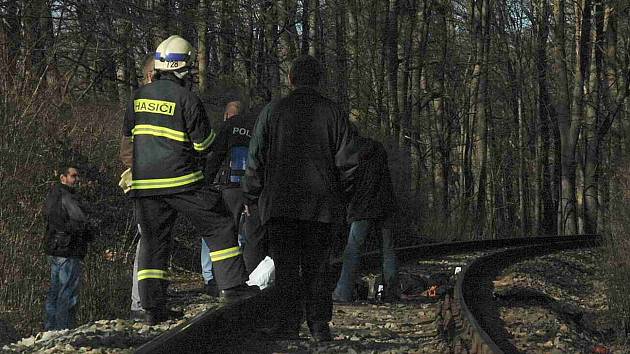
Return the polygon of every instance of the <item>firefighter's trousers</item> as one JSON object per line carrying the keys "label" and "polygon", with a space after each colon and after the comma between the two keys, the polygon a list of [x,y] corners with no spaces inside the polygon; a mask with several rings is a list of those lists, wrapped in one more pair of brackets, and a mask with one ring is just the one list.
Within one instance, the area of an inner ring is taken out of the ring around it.
{"label": "firefighter's trousers", "polygon": [[256,206],[252,207],[248,216],[241,213],[244,209],[243,190],[239,187],[227,188],[222,189],[222,197],[226,208],[230,210],[236,227],[241,232],[244,237],[244,243],[242,246],[243,257],[246,269],[249,275],[265,257],[268,254],[267,249],[264,230],[260,222],[259,216]]}
{"label": "firefighter's trousers", "polygon": [[205,238],[209,246],[216,280],[219,289],[225,289],[241,285],[247,280],[247,276],[237,239],[236,230],[230,212],[222,205],[220,193],[206,188],[200,189],[169,195],[142,197],[136,198],[136,208],[142,232],[138,262],[138,280],[140,297],[143,309],[150,310],[164,307],[166,303],[166,290],[168,283],[167,271],[170,252],[171,232],[178,214],[181,213],[192,222],[200,236]]}

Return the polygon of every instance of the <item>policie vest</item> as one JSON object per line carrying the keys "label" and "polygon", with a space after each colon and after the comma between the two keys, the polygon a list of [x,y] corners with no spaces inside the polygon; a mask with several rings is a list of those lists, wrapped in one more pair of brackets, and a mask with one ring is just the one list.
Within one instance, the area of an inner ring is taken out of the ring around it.
{"label": "policie vest", "polygon": [[216,184],[236,186],[240,185],[241,179],[245,172],[246,165],[248,154],[248,148],[255,122],[257,116],[251,115],[245,116],[237,115],[227,120],[221,129],[212,147],[212,154],[208,163],[210,173],[216,174],[215,181]]}

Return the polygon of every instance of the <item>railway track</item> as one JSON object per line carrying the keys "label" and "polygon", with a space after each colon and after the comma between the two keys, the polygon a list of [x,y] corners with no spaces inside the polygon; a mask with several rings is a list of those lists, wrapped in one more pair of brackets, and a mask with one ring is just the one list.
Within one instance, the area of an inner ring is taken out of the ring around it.
{"label": "railway track", "polygon": [[[482,252],[481,256],[468,265],[458,276],[452,292],[447,293],[441,308],[439,328],[452,345],[451,350],[457,353],[509,353],[518,352],[507,339],[509,337],[498,321],[498,310],[492,306],[492,281],[501,269],[517,260],[532,257],[562,249],[594,246],[600,242],[599,237],[592,235],[574,236],[522,238],[450,243],[406,247],[397,249],[397,257],[401,263],[436,256],[459,253]],[[263,324],[262,319],[273,318],[276,308],[282,304],[273,288],[268,288],[259,295],[241,302],[205,312],[179,325],[137,348],[136,353],[209,352],[239,352],[248,336],[252,334],[255,328]],[[377,267],[379,260],[378,251],[364,255],[364,262],[367,266]],[[338,268],[340,264],[338,259],[335,264]]]}
{"label": "railway track", "polygon": [[493,281],[504,268],[519,261],[567,249],[594,247],[601,243],[600,237],[593,235],[569,236],[542,238],[540,243],[529,244],[525,243],[521,245],[500,250],[478,258],[465,268],[457,279],[452,296],[447,294],[442,307],[443,329],[452,339],[454,353],[486,354],[491,353],[521,353],[510,341],[510,337],[503,325],[493,295]]}

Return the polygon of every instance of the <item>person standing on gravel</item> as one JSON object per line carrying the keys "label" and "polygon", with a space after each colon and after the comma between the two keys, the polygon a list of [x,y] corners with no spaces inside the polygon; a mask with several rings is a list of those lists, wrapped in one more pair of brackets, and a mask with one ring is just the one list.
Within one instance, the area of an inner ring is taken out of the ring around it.
{"label": "person standing on gravel", "polygon": [[251,113],[243,114],[240,101],[231,101],[226,106],[224,117],[224,123],[210,148],[212,152],[208,158],[206,169],[206,175],[215,176],[214,187],[221,191],[222,197],[227,208],[231,211],[236,227],[241,226],[239,230],[239,242],[243,252],[243,257],[247,272],[249,275],[265,257],[266,253],[264,245],[264,231],[260,224],[258,215],[254,211],[250,213],[242,212],[244,208],[243,193],[241,186],[241,179],[245,172],[248,150],[257,115]]}
{"label": "person standing on gravel", "polygon": [[45,330],[57,330],[74,328],[82,269],[82,259],[86,256],[88,243],[92,241],[94,237],[87,217],[76,193],[76,188],[79,181],[79,171],[75,166],[63,167],[63,172],[59,175],[60,182],[54,185],[48,194],[45,203],[45,219],[46,223],[45,240],[45,249],[51,268],[50,285],[45,304],[46,319],[44,324]]}
{"label": "person standing on gravel", "polygon": [[156,50],[154,65],[156,72],[153,82],[135,91],[126,111],[123,128],[123,135],[133,140],[133,157],[129,195],[134,199],[139,223],[141,227],[140,250],[138,257],[138,279],[140,298],[147,315],[146,322],[154,325],[179,315],[166,307],[166,285],[168,281],[168,264],[172,228],[179,212],[186,215],[207,240],[210,247],[210,254],[218,286],[227,302],[231,302],[253,296],[259,292],[258,287],[246,286],[247,276],[232,220],[221,204],[221,198],[217,192],[205,187],[203,168],[199,163],[208,153],[215,136],[199,97],[190,91],[192,65],[195,59],[195,50],[189,42],[179,36],[174,35],[163,41]]}
{"label": "person standing on gravel", "polygon": [[341,274],[333,294],[333,302],[353,302],[353,295],[354,285],[360,260],[361,248],[372,229],[381,237],[383,283],[382,301],[394,301],[398,299],[398,278],[393,236],[393,219],[397,207],[388,165],[387,152],[380,142],[367,138],[360,137],[355,140],[359,155],[359,164],[348,182],[350,195],[348,206],[347,219],[351,226],[343,256],[343,264]]}
{"label": "person standing on gravel", "polygon": [[324,97],[317,90],[322,74],[322,65],[313,56],[301,56],[293,62],[289,71],[289,83],[293,89],[287,96],[269,104],[260,113],[250,145],[244,184],[244,191],[249,198],[248,209],[257,207],[268,238],[270,255],[274,262],[276,274],[275,285],[278,289],[282,303],[275,314],[277,326],[269,333],[273,338],[280,339],[297,337],[304,309],[307,323],[313,338],[318,341],[332,340],[328,322],[332,319],[332,289],[329,284],[329,260],[334,230],[346,217],[341,185],[343,168],[350,168],[343,153],[353,136],[347,114],[340,107]]}

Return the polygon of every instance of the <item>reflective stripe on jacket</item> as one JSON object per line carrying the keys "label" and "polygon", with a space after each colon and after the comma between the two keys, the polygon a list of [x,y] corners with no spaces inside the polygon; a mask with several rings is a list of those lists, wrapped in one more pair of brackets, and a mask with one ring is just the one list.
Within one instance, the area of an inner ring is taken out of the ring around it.
{"label": "reflective stripe on jacket", "polygon": [[173,194],[191,189],[205,179],[198,158],[206,155],[215,137],[201,101],[194,93],[183,87],[181,81],[170,74],[166,74],[164,77],[135,91],[127,107],[123,135],[133,138],[133,158],[131,196],[143,196]]}

